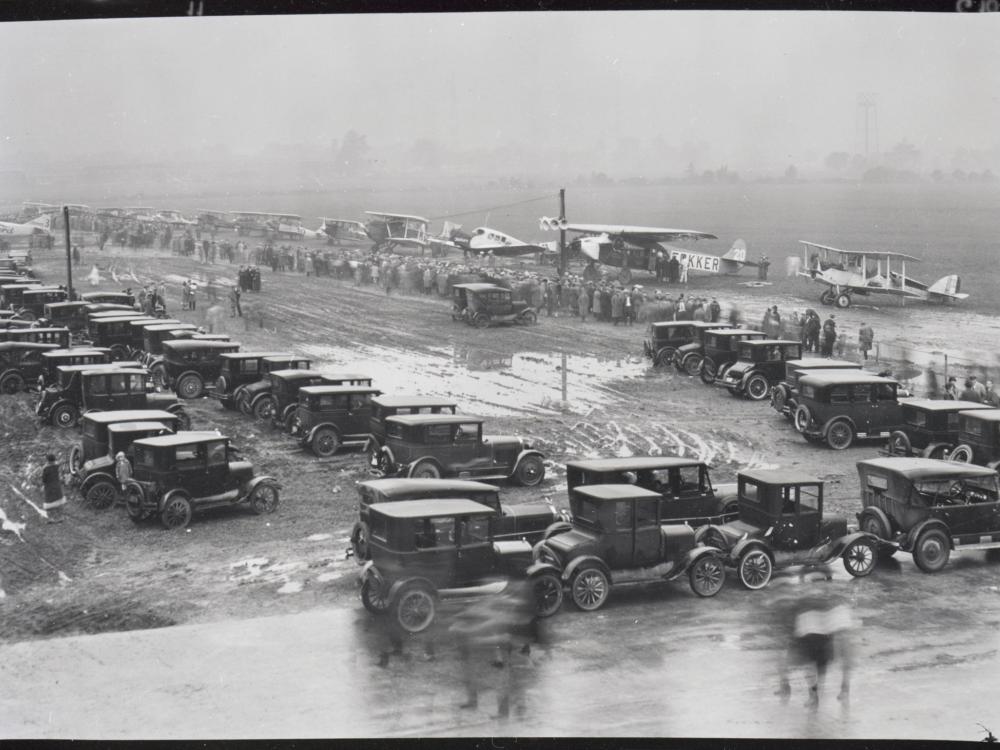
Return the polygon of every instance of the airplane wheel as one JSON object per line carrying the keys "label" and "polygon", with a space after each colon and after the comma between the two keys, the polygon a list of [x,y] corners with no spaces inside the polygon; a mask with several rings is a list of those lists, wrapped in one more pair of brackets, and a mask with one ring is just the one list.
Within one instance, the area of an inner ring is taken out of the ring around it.
{"label": "airplane wheel", "polygon": [[848,308],[851,304],[851,299],[849,295],[842,293],[836,297],[835,303],[838,308],[844,309]]}
{"label": "airplane wheel", "polygon": [[833,304],[836,296],[832,290],[825,290],[821,295],[820,300],[821,304],[828,305]]}

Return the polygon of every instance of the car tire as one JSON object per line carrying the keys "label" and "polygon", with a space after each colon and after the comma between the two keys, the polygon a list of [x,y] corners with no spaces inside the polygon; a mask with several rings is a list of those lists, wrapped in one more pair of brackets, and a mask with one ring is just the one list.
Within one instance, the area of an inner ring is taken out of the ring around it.
{"label": "car tire", "polygon": [[269,396],[262,396],[253,407],[253,413],[255,418],[260,421],[269,422],[275,413],[275,401],[273,397]]}
{"label": "car tire", "polygon": [[812,421],[812,416],[808,407],[804,404],[799,404],[795,409],[793,421],[795,429],[800,433],[805,433]]}
{"label": "car tire", "polygon": [[182,495],[176,494],[165,503],[160,515],[161,525],[167,530],[176,530],[186,528],[191,521],[192,513],[192,508],[190,500]]}
{"label": "car tire", "polygon": [[369,577],[364,580],[361,589],[361,598],[364,608],[373,614],[383,614],[388,610],[389,606],[385,596],[385,592],[383,587],[375,582]]}
{"label": "car tire", "polygon": [[584,611],[594,611],[600,608],[606,601],[610,592],[611,585],[608,577],[597,565],[583,565],[573,576],[570,586],[572,599],[576,607]]}
{"label": "car tire", "polygon": [[520,314],[516,320],[520,325],[533,325],[538,323],[537,313],[531,309],[527,309]]}
{"label": "car tire", "polygon": [[554,572],[543,572],[532,577],[529,582],[533,593],[536,616],[546,618],[556,614],[561,607],[564,598],[562,581]]}
{"label": "car tire", "polygon": [[888,453],[892,456],[911,456],[911,443],[908,436],[905,432],[896,430],[892,432],[889,437],[887,447]]}
{"label": "car tire", "polygon": [[268,482],[263,482],[254,487],[249,497],[249,502],[251,510],[255,515],[269,514],[274,513],[279,505],[280,499],[279,489],[275,484]]}
{"label": "car tire", "polygon": [[111,507],[118,497],[119,493],[118,487],[114,483],[109,480],[99,480],[90,485],[85,494],[85,499],[88,505],[96,510],[105,510]]}
{"label": "car tire", "polygon": [[129,360],[127,348],[121,344],[115,344],[110,347],[110,354],[113,361],[124,361]]}
{"label": "car tire", "polygon": [[746,396],[753,401],[761,401],[768,397],[770,389],[770,385],[764,375],[756,373],[749,378],[744,389]]}
{"label": "car tire", "polygon": [[717,374],[717,366],[712,358],[707,356],[702,359],[701,369],[699,373],[702,381],[707,385],[713,385],[715,382]]}
{"label": "car tire", "polygon": [[180,430],[188,431],[191,430],[191,422],[190,415],[182,408],[172,408],[167,410],[178,418],[178,424]]}
{"label": "car tire", "polygon": [[476,313],[471,322],[477,328],[483,329],[489,327],[490,323],[490,319],[489,316],[483,313]]}
{"label": "car tire", "polygon": [[69,459],[69,468],[71,475],[78,477],[82,469],[84,461],[82,450],[79,445],[74,445],[71,451]]}
{"label": "car tire", "polygon": [[0,379],[0,393],[8,395],[14,395],[24,390],[26,384],[23,376],[18,372],[7,372]]}
{"label": "car tire", "polygon": [[204,384],[202,378],[196,373],[185,373],[177,380],[176,387],[177,394],[182,398],[188,400],[200,398],[204,391]]}
{"label": "car tire", "polygon": [[788,401],[788,392],[786,387],[780,384],[771,391],[771,405],[774,410],[780,414],[784,414],[784,410]]}
{"label": "car tire", "polygon": [[948,460],[950,456],[948,445],[937,445],[928,452],[927,457],[932,459],[941,460]]}
{"label": "car tire", "polygon": [[654,361],[654,366],[665,367],[671,363],[676,352],[676,347],[666,346],[661,349],[656,353]]}
{"label": "car tire", "polygon": [[[860,522],[860,530],[876,537],[880,540],[888,540],[890,536],[891,531],[885,527],[885,523],[878,516],[871,512],[862,515]],[[884,544],[878,547],[878,556],[880,560],[889,560],[895,553],[897,547]]]}
{"label": "car tire", "polygon": [[764,588],[770,580],[773,572],[773,563],[768,553],[761,548],[752,548],[743,554],[740,558],[737,566],[739,578],[743,586],[751,590],[758,590]]}
{"label": "car tire", "polygon": [[718,555],[705,553],[689,569],[689,580],[692,591],[700,597],[708,597],[715,596],[723,587],[725,580],[725,569],[723,561]]}
{"label": "car tire", "polygon": [[950,554],[950,542],[947,535],[941,529],[929,529],[921,534],[917,540],[912,552],[914,561],[921,570],[926,573],[936,573],[943,569],[947,564]]}
{"label": "car tire", "polygon": [[854,577],[867,577],[874,569],[879,556],[876,546],[869,540],[862,537],[851,542],[844,551],[842,555],[844,566],[848,573]]}
{"label": "car tire", "polygon": [[166,367],[161,363],[153,365],[150,369],[151,375],[154,384],[162,388],[167,388],[168,382]]}
{"label": "car tire", "polygon": [[526,487],[534,487],[541,483],[545,477],[545,466],[543,461],[540,456],[534,455],[528,455],[523,458],[516,468],[514,474],[514,478],[519,485]]}
{"label": "car tire", "polygon": [[684,373],[692,377],[700,375],[703,358],[701,354],[694,352],[686,354],[681,363],[681,367]]}
{"label": "car tire", "polygon": [[972,463],[974,456],[974,452],[971,446],[967,444],[959,444],[951,451],[948,457],[948,460],[962,463]]}
{"label": "car tire", "polygon": [[416,463],[409,472],[409,477],[414,478],[420,478],[437,479],[441,477],[441,471],[439,467],[430,460],[423,460]]}
{"label": "car tire", "polygon": [[369,560],[369,543],[370,531],[368,525],[360,521],[352,532],[351,539],[351,544],[355,560],[360,564]]}
{"label": "car tire", "polygon": [[52,410],[50,419],[53,425],[64,429],[72,427],[76,424],[79,415],[76,407],[70,404],[60,404]]}
{"label": "car tire", "polygon": [[286,433],[291,433],[296,415],[296,409],[291,409],[284,416],[282,424],[283,431]]}
{"label": "car tire", "polygon": [[436,605],[434,592],[425,584],[407,584],[402,587],[391,606],[396,623],[407,633],[414,634],[424,631],[429,627],[435,616]]}
{"label": "car tire", "polygon": [[340,449],[340,437],[333,428],[325,427],[317,430],[310,443],[310,448],[315,455],[322,458],[333,456]]}
{"label": "car tire", "polygon": [[144,497],[141,489],[134,485],[130,485],[124,490],[126,511],[131,520],[137,524],[145,520],[149,514],[144,507]]}
{"label": "car tire", "polygon": [[844,419],[835,419],[827,428],[825,440],[828,446],[835,450],[844,450],[848,448],[852,445],[854,438],[854,432],[849,422]]}
{"label": "car tire", "polygon": [[220,404],[223,408],[228,409],[232,408],[234,401],[225,397],[229,390],[227,378],[223,375],[220,375],[216,380],[214,390],[215,394],[220,397]]}

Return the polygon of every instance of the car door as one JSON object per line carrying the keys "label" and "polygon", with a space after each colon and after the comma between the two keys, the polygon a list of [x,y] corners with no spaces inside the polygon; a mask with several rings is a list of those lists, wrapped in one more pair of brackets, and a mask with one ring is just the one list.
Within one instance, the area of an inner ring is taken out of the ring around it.
{"label": "car door", "polygon": [[453,516],[414,518],[415,546],[416,553],[413,558],[412,576],[425,576],[439,588],[449,588],[461,585],[460,581],[457,539],[457,519]]}
{"label": "car door", "polygon": [[703,518],[707,516],[708,497],[707,490],[708,484],[700,465],[672,468],[669,473],[670,477],[664,497],[664,518],[668,520],[692,519]]}
{"label": "car door", "polygon": [[606,545],[606,561],[611,569],[632,567],[634,551],[634,527],[633,500],[620,500],[613,503],[614,516],[612,520],[614,525],[610,533],[605,535],[604,541]]}
{"label": "car door", "polygon": [[459,517],[457,526],[458,534],[457,564],[454,581],[457,586],[474,584],[499,572],[494,565],[495,556],[493,551],[490,530],[491,515],[486,515]]}
{"label": "car door", "polygon": [[643,498],[634,500],[635,527],[633,560],[636,566],[647,566],[654,565],[662,560],[662,543],[663,539],[657,517],[657,507],[659,500],[652,498]]}
{"label": "car door", "polygon": [[897,399],[896,392],[896,385],[892,383],[877,383],[872,386],[872,407],[868,431],[871,437],[888,437],[891,432],[899,428],[902,424],[902,408]]}
{"label": "car door", "polygon": [[108,378],[106,374],[101,374],[84,377],[82,373],[80,375],[85,391],[84,409],[107,410],[110,402]]}
{"label": "car door", "polygon": [[453,467],[460,472],[469,472],[472,476],[495,473],[493,444],[484,443],[482,437],[482,425],[474,422],[452,425],[452,443],[450,451],[450,455]]}
{"label": "car door", "polygon": [[343,431],[345,436],[367,435],[369,431],[371,415],[371,396],[367,394],[352,394],[347,397],[347,410],[344,421]]}
{"label": "car door", "polygon": [[795,486],[784,486],[779,488],[781,503],[781,513],[772,536],[773,546],[778,550],[794,552],[810,549],[819,541],[817,538],[820,519],[820,512],[815,494],[808,492],[802,492],[802,488]]}
{"label": "car door", "polygon": [[175,446],[173,459],[175,470],[174,476],[177,487],[184,490],[194,499],[215,493],[205,480],[206,451],[204,442]]}

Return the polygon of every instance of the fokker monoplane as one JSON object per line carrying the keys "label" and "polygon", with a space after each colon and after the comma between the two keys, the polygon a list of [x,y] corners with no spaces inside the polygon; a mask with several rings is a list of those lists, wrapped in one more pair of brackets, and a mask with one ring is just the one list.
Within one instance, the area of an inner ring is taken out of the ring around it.
{"label": "fokker monoplane", "polygon": [[[954,274],[945,276],[929,286],[908,276],[906,272],[906,261],[919,262],[919,258],[901,253],[882,251],[862,251],[844,250],[806,241],[799,241],[803,246],[803,259],[797,274],[827,285],[820,298],[821,303],[843,308],[850,307],[854,295],[865,296],[880,294],[895,296],[902,302],[909,300],[929,302],[945,302],[965,299],[970,295],[960,292],[960,278]],[[899,270],[892,270],[893,261],[899,261]],[[875,261],[873,267],[868,260]]]}
{"label": "fokker monoplane", "polygon": [[690,271],[730,274],[738,273],[744,265],[757,265],[746,261],[746,245],[738,239],[728,252],[721,256],[699,253],[665,243],[703,239],[718,239],[714,234],[694,230],[600,224],[570,224],[564,220],[542,217],[539,224],[543,230],[563,230],[583,235],[570,244],[571,251],[590,260],[621,269],[618,279],[623,283],[630,283],[633,270],[655,271],[653,257],[661,251],[665,260],[675,258]]}

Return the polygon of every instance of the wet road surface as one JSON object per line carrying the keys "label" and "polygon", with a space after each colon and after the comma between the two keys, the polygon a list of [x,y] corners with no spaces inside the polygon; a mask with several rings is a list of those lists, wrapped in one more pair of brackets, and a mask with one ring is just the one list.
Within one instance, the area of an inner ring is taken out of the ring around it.
{"label": "wet road surface", "polygon": [[[802,586],[775,581],[760,593],[742,590],[732,573],[715,599],[697,599],[684,581],[615,589],[604,610],[581,613],[569,605],[546,624],[546,645],[535,644],[527,654],[517,648],[502,669],[492,665],[496,651],[486,648],[471,660],[480,697],[476,708],[459,708],[466,698],[461,658],[443,612],[429,632],[408,639],[397,654],[379,619],[368,615],[360,605],[293,615],[19,643],[0,647],[0,736],[59,738],[209,738],[482,735],[554,736],[579,735],[979,739],[978,721],[995,730],[1000,722],[996,699],[1000,692],[1000,566],[981,552],[956,556],[942,574],[922,575],[904,553],[866,579],[851,579],[837,562],[831,579],[810,584],[850,603],[858,627],[852,633],[857,655],[849,701],[837,701],[841,669],[833,664],[817,709],[805,708],[807,690],[802,671],[792,673],[792,696],[784,702],[778,694],[778,664],[786,643],[783,606]],[[510,695],[510,716],[498,716],[500,694]]]}

